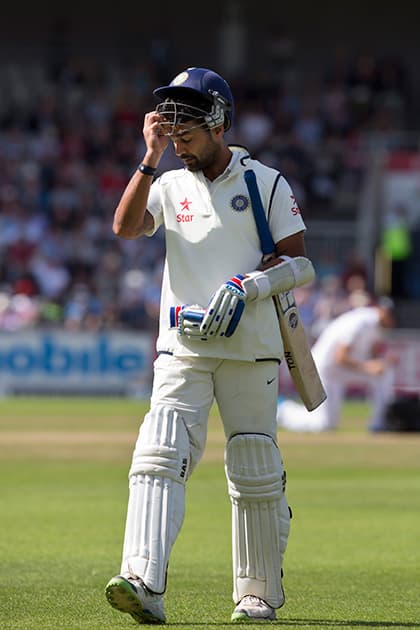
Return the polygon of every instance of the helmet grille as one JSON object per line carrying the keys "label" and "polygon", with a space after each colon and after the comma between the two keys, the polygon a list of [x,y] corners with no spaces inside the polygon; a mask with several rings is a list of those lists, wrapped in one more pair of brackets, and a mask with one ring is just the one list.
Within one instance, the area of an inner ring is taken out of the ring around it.
{"label": "helmet grille", "polygon": [[168,98],[157,105],[156,111],[164,116],[166,120],[161,124],[165,129],[165,135],[171,135],[175,132],[175,128],[189,121],[195,121],[196,123],[191,129],[201,127],[213,128],[225,124],[225,113],[229,108],[226,102],[216,91],[210,94],[210,100],[200,99],[194,103]]}

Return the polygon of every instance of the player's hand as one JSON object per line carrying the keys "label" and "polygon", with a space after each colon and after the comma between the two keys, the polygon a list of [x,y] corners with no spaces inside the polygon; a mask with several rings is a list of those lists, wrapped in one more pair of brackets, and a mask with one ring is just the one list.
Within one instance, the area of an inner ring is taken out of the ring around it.
{"label": "player's hand", "polygon": [[224,337],[230,337],[235,332],[240,320],[245,306],[246,294],[242,285],[243,275],[238,274],[230,279],[222,285],[213,296],[207,308],[200,327],[201,332],[209,338],[213,338],[217,336]]}
{"label": "player's hand", "polygon": [[144,118],[143,134],[148,153],[149,152],[160,157],[168,146],[170,140],[167,136],[163,135],[162,128],[160,124],[164,119],[162,115],[154,111],[146,114]]}
{"label": "player's hand", "polygon": [[197,340],[207,341],[207,336],[201,332],[200,325],[203,319],[206,309],[198,305],[185,305],[181,307],[170,307],[170,323],[172,328],[177,327],[178,335],[193,338]]}
{"label": "player's hand", "polygon": [[387,368],[387,363],[382,359],[370,359],[365,362],[364,367],[364,372],[371,376],[378,376],[384,373]]}

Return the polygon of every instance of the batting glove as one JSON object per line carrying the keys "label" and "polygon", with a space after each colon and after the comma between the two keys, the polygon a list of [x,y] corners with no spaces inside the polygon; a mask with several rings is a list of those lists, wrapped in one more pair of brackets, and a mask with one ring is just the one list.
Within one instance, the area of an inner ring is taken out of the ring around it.
{"label": "batting glove", "polygon": [[243,275],[238,274],[223,284],[216,292],[213,296],[206,310],[200,326],[201,333],[207,335],[208,339],[216,336],[229,337],[233,335],[238,325],[245,306],[246,294],[242,285]]}
{"label": "batting glove", "polygon": [[177,328],[178,335],[192,338],[204,341],[207,341],[207,336],[201,332],[200,325],[203,319],[206,309],[198,305],[183,305],[185,306],[170,307],[170,322],[171,328]]}

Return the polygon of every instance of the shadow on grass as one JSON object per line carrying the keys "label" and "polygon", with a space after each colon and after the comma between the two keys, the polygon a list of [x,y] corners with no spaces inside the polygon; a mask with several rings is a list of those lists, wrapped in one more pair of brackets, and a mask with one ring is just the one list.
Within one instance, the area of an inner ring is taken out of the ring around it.
{"label": "shadow on grass", "polygon": [[[263,624],[271,627],[276,626],[287,626],[291,627],[308,626],[327,628],[375,628],[379,629],[392,628],[420,628],[420,623],[390,621],[334,620],[312,619],[295,619],[281,620],[277,620]],[[256,625],[261,626],[261,623],[256,622],[254,623],[251,622],[231,624],[233,623],[226,624],[225,622],[209,622],[204,624],[197,622],[192,622],[188,623],[166,623],[167,627],[173,625],[178,627],[189,628],[193,628],[213,626],[217,627],[222,626],[245,626]]]}
{"label": "shadow on grass", "polygon": [[[320,625],[330,628],[338,627],[343,628],[397,628],[420,628],[420,623],[389,621],[343,620],[325,620],[303,619],[290,619],[280,621],[281,625],[297,626],[302,625],[311,625],[315,626]],[[279,623],[279,621],[274,623]]]}

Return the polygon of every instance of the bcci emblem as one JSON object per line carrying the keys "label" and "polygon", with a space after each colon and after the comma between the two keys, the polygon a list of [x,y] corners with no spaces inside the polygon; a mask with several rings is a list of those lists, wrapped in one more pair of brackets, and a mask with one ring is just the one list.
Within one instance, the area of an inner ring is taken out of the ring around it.
{"label": "bcci emblem", "polygon": [[298,323],[298,319],[296,313],[291,313],[289,317],[289,326],[293,329],[295,329],[297,327]]}
{"label": "bcci emblem", "polygon": [[245,195],[237,194],[231,201],[231,205],[234,211],[241,212],[247,209],[249,205],[249,199]]}
{"label": "bcci emblem", "polygon": [[188,72],[184,71],[176,76],[173,80],[171,84],[171,85],[176,86],[180,85],[185,82],[188,78],[189,76]]}

